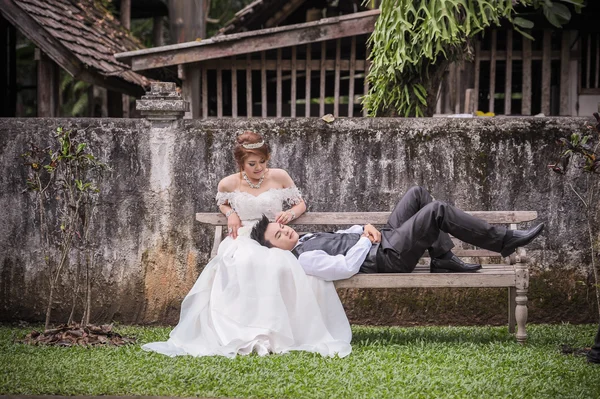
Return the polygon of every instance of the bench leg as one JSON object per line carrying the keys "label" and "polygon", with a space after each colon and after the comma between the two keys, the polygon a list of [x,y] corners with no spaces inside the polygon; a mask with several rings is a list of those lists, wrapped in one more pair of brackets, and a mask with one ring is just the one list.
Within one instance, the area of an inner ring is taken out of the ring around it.
{"label": "bench leg", "polygon": [[517,341],[522,344],[525,344],[527,338],[526,325],[528,314],[527,302],[528,300],[527,296],[529,283],[529,271],[526,263],[519,263],[515,265],[516,289],[516,296],[515,300],[516,302],[515,315],[518,328],[516,335]]}
{"label": "bench leg", "polygon": [[514,334],[515,332],[516,319],[515,315],[516,307],[516,287],[509,287],[508,290],[508,329],[509,333]]}
{"label": "bench leg", "polygon": [[516,334],[516,338],[519,343],[525,344],[527,337],[526,328],[526,324],[528,315],[527,300],[527,289],[516,289],[516,308],[515,313],[518,329]]}

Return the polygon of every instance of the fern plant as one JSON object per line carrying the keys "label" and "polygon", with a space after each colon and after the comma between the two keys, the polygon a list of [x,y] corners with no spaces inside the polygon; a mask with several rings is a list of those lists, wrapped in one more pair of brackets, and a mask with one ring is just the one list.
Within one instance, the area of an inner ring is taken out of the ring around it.
{"label": "fern plant", "polygon": [[517,31],[529,36],[525,30],[533,27],[533,23],[515,12],[515,6],[519,4],[537,9],[541,8],[549,21],[559,27],[571,18],[569,9],[558,1],[575,5],[577,12],[583,5],[583,0],[383,0],[380,7],[381,12],[369,41],[371,65],[368,77],[370,89],[363,99],[363,104],[369,115],[429,116],[433,113],[437,91],[448,63],[471,57],[472,51],[468,40],[491,25],[498,25],[505,19],[511,22]]}

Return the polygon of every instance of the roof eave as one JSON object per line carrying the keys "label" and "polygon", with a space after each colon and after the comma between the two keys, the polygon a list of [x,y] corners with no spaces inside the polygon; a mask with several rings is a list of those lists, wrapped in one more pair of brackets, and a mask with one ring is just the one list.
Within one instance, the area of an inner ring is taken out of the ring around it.
{"label": "roof eave", "polygon": [[131,65],[134,71],[177,65],[242,54],[339,38],[372,32],[376,20],[379,15],[379,9],[362,12],[305,23],[219,36],[210,39],[164,46],[115,54],[115,58],[120,61]]}

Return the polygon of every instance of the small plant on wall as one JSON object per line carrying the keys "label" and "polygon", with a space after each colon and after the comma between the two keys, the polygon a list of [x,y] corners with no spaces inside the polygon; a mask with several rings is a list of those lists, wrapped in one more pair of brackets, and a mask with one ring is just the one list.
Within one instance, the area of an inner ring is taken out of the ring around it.
{"label": "small plant on wall", "polygon": [[[73,324],[77,306],[83,307],[81,325],[86,326],[90,320],[92,274],[96,249],[90,235],[91,229],[100,191],[100,184],[109,170],[108,166],[98,160],[78,130],[70,130],[59,127],[56,131],[50,146],[42,148],[33,143],[29,143],[29,149],[22,155],[27,169],[26,190],[34,201],[36,210],[36,222],[39,228],[44,265],[47,273],[48,290],[45,317],[45,330],[49,328],[58,286],[64,281],[67,269],[77,269],[70,276],[73,281],[71,310],[67,325]],[[74,265],[70,264],[73,259],[77,259]]]}

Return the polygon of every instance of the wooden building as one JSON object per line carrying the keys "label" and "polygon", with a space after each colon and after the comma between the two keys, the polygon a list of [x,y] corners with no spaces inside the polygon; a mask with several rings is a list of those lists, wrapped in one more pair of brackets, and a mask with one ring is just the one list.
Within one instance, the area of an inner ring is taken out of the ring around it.
{"label": "wooden building", "polygon": [[140,74],[132,71],[129,65],[115,59],[114,54],[119,52],[135,50],[143,47],[107,10],[100,6],[93,0],[0,0],[0,90],[3,94],[0,98],[0,108],[3,116],[13,116],[17,99],[15,50],[17,30],[37,46],[37,96],[38,116],[57,116],[58,101],[59,67],[75,78],[106,89],[109,116],[122,116],[122,94],[140,97],[149,85],[149,80]]}
{"label": "wooden building", "polygon": [[[326,18],[328,11],[314,7],[327,2],[315,0],[257,0],[241,11],[214,38],[116,54],[118,60],[131,65],[133,71],[142,71],[169,66],[177,66],[185,97],[191,104],[191,111],[187,117],[276,117],[319,116],[329,113],[339,116],[363,116],[360,98],[369,89],[365,77],[369,67],[367,41],[380,11],[360,9],[355,2],[346,2],[346,14]],[[589,4],[582,15],[574,14],[571,23],[562,30],[553,28],[543,19],[536,21],[535,40],[531,42],[509,28],[491,28],[474,41],[474,56],[472,62],[457,63],[451,66],[441,87],[437,109],[438,114],[485,112],[509,115],[589,115],[600,100],[599,63],[600,36],[593,16],[598,14],[598,5]]]}

